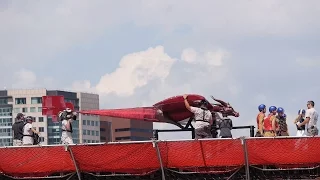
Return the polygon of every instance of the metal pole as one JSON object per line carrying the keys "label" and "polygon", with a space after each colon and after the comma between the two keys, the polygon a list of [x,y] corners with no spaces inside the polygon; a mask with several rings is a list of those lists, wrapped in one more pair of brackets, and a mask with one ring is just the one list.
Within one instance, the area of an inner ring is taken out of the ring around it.
{"label": "metal pole", "polygon": [[158,130],[153,130],[153,138],[156,140],[158,140],[159,136],[158,134]]}
{"label": "metal pole", "polygon": [[244,152],[245,164],[246,176],[246,180],[250,180],[250,172],[249,167],[250,169],[249,164],[248,157],[247,146],[245,137],[241,137],[241,140]]}
{"label": "metal pole", "polygon": [[254,137],[254,126],[250,126],[250,137]]}
{"label": "metal pole", "polygon": [[195,139],[195,129],[193,127],[191,131],[192,133],[192,139]]}
{"label": "metal pole", "polygon": [[75,159],[71,148],[68,146],[68,149],[72,158],[72,160],[76,169],[77,174],[78,178],[78,180],[81,180],[81,175],[78,167]]}
{"label": "metal pole", "polygon": [[154,141],[153,144],[156,149],[158,158],[160,163],[162,178],[162,180],[165,180],[165,177],[163,165],[161,155],[157,141]]}

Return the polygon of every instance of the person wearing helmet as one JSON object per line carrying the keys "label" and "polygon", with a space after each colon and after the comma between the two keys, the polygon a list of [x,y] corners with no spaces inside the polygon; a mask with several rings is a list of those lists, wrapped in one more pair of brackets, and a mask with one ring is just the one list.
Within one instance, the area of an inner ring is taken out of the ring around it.
{"label": "person wearing helmet", "polygon": [[195,124],[195,138],[198,139],[204,138],[208,138],[212,137],[211,134],[212,117],[212,113],[207,108],[208,102],[205,100],[201,100],[199,107],[191,107],[187,99],[188,95],[183,95],[185,106],[188,110],[194,114]]}
{"label": "person wearing helmet", "polygon": [[61,143],[64,144],[73,144],[72,133],[73,133],[72,124],[73,120],[76,120],[77,117],[75,112],[74,112],[69,108],[67,108],[63,111],[59,112],[58,118],[62,121],[62,125],[61,130],[62,130],[61,139]]}
{"label": "person wearing helmet", "polygon": [[297,128],[297,132],[296,136],[300,137],[305,136],[306,136],[305,133],[305,125],[303,125],[299,127],[297,124],[298,123],[303,123],[304,121],[306,111],[304,109],[300,109],[298,112],[298,116],[297,117],[294,121],[294,125],[295,123]]}
{"label": "person wearing helmet", "polygon": [[24,115],[22,113],[18,113],[16,117],[16,120],[12,127],[13,133],[13,146],[21,146],[23,145],[22,141],[23,137],[24,118]]}
{"label": "person wearing helmet", "polygon": [[264,137],[275,137],[276,135],[276,130],[277,124],[276,120],[277,108],[274,106],[270,106],[269,109],[269,115],[264,119],[263,124],[264,133]]}
{"label": "person wearing helmet", "polygon": [[259,105],[258,108],[259,112],[256,118],[257,126],[258,127],[255,137],[263,137],[263,123],[265,116],[266,110],[266,106],[263,104]]}
{"label": "person wearing helmet", "polygon": [[280,106],[277,110],[277,114],[276,119],[277,123],[279,126],[278,125],[277,135],[280,136],[289,136],[288,131],[288,127],[286,121],[286,117],[284,113],[284,109],[281,107]]}
{"label": "person wearing helmet", "polygon": [[27,116],[26,119],[26,124],[24,125],[23,132],[23,145],[33,145],[34,143],[33,133],[35,133],[39,135],[41,134],[35,130],[32,125],[33,119],[33,117],[29,116]]}
{"label": "person wearing helmet", "polygon": [[317,120],[318,122],[318,114],[314,107],[315,104],[314,101],[308,101],[307,104],[307,108],[308,108],[305,115],[305,120],[301,123],[298,122],[297,125],[300,127],[304,125],[306,125],[306,135],[309,136],[313,136],[311,137],[318,135]]}

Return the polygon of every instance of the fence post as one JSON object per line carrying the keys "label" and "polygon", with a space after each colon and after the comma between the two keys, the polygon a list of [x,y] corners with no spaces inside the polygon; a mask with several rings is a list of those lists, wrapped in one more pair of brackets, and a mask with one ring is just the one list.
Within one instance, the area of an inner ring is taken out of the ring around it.
{"label": "fence post", "polygon": [[78,167],[75,159],[71,148],[70,146],[66,145],[66,147],[68,150],[70,154],[75,167],[77,173],[78,179],[79,180],[81,180],[81,175]]}
{"label": "fence post", "polygon": [[241,141],[243,148],[244,153],[245,165],[246,176],[246,180],[250,180],[250,170],[248,158],[248,153],[247,148],[246,139],[245,137],[241,137]]}
{"label": "fence post", "polygon": [[156,148],[157,154],[161,169],[162,179],[163,180],[165,180],[165,177],[163,165],[161,155],[158,144],[157,140],[154,140],[153,143],[153,147]]}

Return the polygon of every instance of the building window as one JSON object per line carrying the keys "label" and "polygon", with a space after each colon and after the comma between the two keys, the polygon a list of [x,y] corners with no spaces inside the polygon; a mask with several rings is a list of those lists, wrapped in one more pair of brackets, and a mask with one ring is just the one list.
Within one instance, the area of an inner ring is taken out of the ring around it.
{"label": "building window", "polygon": [[30,112],[36,112],[36,107],[30,107]]}
{"label": "building window", "polygon": [[31,97],[31,104],[42,104],[42,97]]}
{"label": "building window", "polygon": [[26,104],[26,98],[15,98],[15,104]]}
{"label": "building window", "polygon": [[28,112],[28,108],[22,108],[22,112]]}
{"label": "building window", "polygon": [[121,132],[126,131],[130,131],[130,128],[122,128],[120,129],[115,129],[115,132]]}
{"label": "building window", "polygon": [[103,132],[107,130],[104,128],[100,128],[100,132],[101,131]]}
{"label": "building window", "polygon": [[99,136],[99,131],[96,131],[96,136]]}
{"label": "building window", "polygon": [[44,127],[39,127],[39,132],[44,132]]}
{"label": "building window", "polygon": [[84,143],[88,142],[84,139],[84,141],[83,139]]}
{"label": "building window", "polygon": [[87,125],[90,126],[90,120],[87,120]]}
{"label": "building window", "polygon": [[40,142],[44,142],[44,137],[40,137]]}
{"label": "building window", "polygon": [[86,130],[83,130],[83,135],[86,135]]}
{"label": "building window", "polygon": [[91,121],[91,126],[94,126],[94,121]]}
{"label": "building window", "polygon": [[44,122],[44,118],[42,117],[37,118],[39,119],[39,122]]}
{"label": "building window", "polygon": [[87,130],[87,135],[90,135],[90,130]]}
{"label": "building window", "polygon": [[86,120],[83,120],[83,125],[86,125]]}
{"label": "building window", "polygon": [[38,107],[38,112],[42,112],[42,107]]}
{"label": "building window", "polygon": [[130,137],[128,136],[124,137],[116,137],[115,140],[130,140]]}
{"label": "building window", "polygon": [[0,108],[0,116],[12,116],[12,108],[8,107],[4,108]]}
{"label": "building window", "polygon": [[91,130],[91,135],[94,136],[95,136],[95,131]]}
{"label": "building window", "polygon": [[18,113],[21,112],[20,109],[21,108],[14,108],[13,111],[14,113]]}
{"label": "building window", "polygon": [[106,139],[106,137],[102,136],[99,138],[103,141],[107,140]]}
{"label": "building window", "polygon": [[4,105],[8,104],[8,99],[7,98],[5,99],[0,99],[0,105]]}
{"label": "building window", "polygon": [[99,126],[99,121],[96,121],[95,124],[97,126]]}

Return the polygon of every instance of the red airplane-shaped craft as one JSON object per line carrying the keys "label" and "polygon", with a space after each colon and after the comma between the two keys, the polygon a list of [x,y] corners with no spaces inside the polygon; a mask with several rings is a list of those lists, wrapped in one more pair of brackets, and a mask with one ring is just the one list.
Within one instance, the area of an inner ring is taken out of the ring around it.
{"label": "red airplane-shaped craft", "polygon": [[[191,123],[193,116],[191,112],[186,109],[184,102],[183,96],[174,96],[159,102],[150,107],[142,107],[130,108],[116,109],[94,110],[82,110],[77,113],[112,117],[125,118],[129,119],[168,123],[176,125],[181,128],[187,128]],[[74,110],[73,104],[64,101],[64,96],[42,96],[42,114],[45,115],[53,116],[53,119],[56,119],[56,115],[61,111],[67,108]],[[214,104],[208,103],[209,104],[208,108],[212,113],[223,112],[230,116],[239,117],[239,113],[234,110],[230,104],[220,100],[216,99],[211,96],[212,99],[218,102],[218,104]],[[204,97],[196,94],[189,94],[187,100],[191,106],[197,106],[197,103],[202,100],[206,100],[208,102]],[[190,119],[185,127],[181,123],[188,119]]]}

